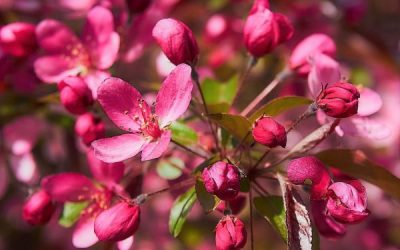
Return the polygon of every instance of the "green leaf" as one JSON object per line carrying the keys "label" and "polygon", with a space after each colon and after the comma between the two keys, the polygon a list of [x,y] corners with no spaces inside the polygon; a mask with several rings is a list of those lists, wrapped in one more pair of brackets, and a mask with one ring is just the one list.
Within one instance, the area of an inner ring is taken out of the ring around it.
{"label": "green leaf", "polygon": [[245,142],[249,145],[253,142],[253,139],[250,133],[251,125],[251,124],[248,119],[244,117],[239,115],[227,114],[219,113],[221,114],[212,114],[208,115],[211,120],[212,120],[229,132],[231,134],[236,137],[240,141],[246,138]]}
{"label": "green leaf", "polygon": [[264,216],[264,217],[273,227],[279,234],[286,243],[288,235],[287,236],[286,218],[284,204],[282,196],[268,196],[266,197],[258,197],[254,199],[254,203],[255,207],[260,214]]}
{"label": "green leaf", "polygon": [[264,114],[268,116],[276,116],[284,112],[294,108],[311,104],[313,101],[307,98],[299,96],[285,96],[283,97],[275,98],[260,108],[256,111],[250,116],[249,121],[252,123]]}
{"label": "green leaf", "polygon": [[197,143],[198,141],[198,137],[197,133],[193,129],[182,122],[180,121],[176,121],[170,125],[170,127],[172,131],[172,139],[175,141],[184,145],[192,145]]}
{"label": "green leaf", "polygon": [[188,214],[193,206],[196,200],[196,192],[194,187],[188,190],[188,191],[177,198],[172,207],[170,212],[169,225],[169,230],[171,234],[176,238],[179,234],[186,220],[186,218]]}
{"label": "green leaf", "polygon": [[212,211],[215,207],[216,203],[216,199],[215,196],[207,192],[206,190],[203,182],[199,180],[197,180],[195,186],[197,198],[199,200],[200,204],[205,211],[208,212]]}
{"label": "green leaf", "polygon": [[88,206],[89,202],[84,201],[86,202],[78,202],[74,203],[72,202],[68,202],[64,203],[63,211],[60,219],[59,220],[59,224],[67,228],[70,227],[75,224],[75,223],[80,217],[82,210],[86,208]]}
{"label": "green leaf", "polygon": [[[236,95],[238,88],[238,77],[239,76],[235,75],[226,82],[225,83],[221,83],[215,80],[211,79],[205,79],[201,87],[207,104],[209,107],[211,113],[228,112],[229,109]],[[213,106],[219,104],[219,110],[215,111]]]}
{"label": "green leaf", "polygon": [[159,161],[156,169],[159,176],[165,179],[169,180],[173,180],[181,176],[182,175],[182,171],[181,169],[185,168],[185,164],[183,160],[177,157],[169,157],[171,158],[164,159]]}
{"label": "green leaf", "polygon": [[400,199],[400,179],[395,176],[383,167],[373,162],[368,159],[366,154],[359,150],[337,149],[331,149],[325,151],[319,152],[316,156],[323,162],[327,165],[333,167],[340,169],[344,173],[356,178],[362,179],[375,185],[379,187],[387,193],[395,198]]}

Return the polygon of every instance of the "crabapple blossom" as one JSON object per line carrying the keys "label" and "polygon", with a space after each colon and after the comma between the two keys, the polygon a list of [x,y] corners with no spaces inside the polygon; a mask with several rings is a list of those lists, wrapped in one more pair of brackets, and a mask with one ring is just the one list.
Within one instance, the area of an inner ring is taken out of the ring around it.
{"label": "crabapple blossom", "polygon": [[247,239],[247,234],[244,223],[238,218],[230,215],[227,215],[220,220],[216,227],[215,231],[215,235],[216,249],[219,250],[237,250],[241,249],[245,246]]}
{"label": "crabapple blossom", "polygon": [[253,137],[255,141],[268,147],[273,148],[278,146],[285,147],[287,141],[285,128],[280,124],[270,117],[264,115],[255,121],[253,126],[252,133]]}
{"label": "crabapple blossom", "polygon": [[105,127],[104,123],[100,118],[96,117],[91,113],[86,113],[84,114],[79,116],[76,121],[75,124],[75,132],[82,140],[85,145],[90,146],[91,143],[96,140],[105,137]]}
{"label": "crabapple blossom", "polygon": [[5,52],[13,56],[20,57],[28,56],[34,52],[37,48],[37,43],[35,33],[35,25],[29,23],[21,22],[15,22],[4,26],[0,28],[0,48]]}
{"label": "crabapple blossom", "polygon": [[24,205],[22,214],[23,218],[27,222],[32,225],[39,225],[46,224],[51,218],[55,210],[55,207],[52,202],[51,198],[48,193],[44,190],[39,190],[30,197],[28,199]]}
{"label": "crabapple blossom", "polygon": [[85,113],[90,106],[94,103],[91,90],[88,87],[84,80],[80,77],[69,76],[65,78],[60,82],[58,84],[58,88],[60,92],[60,96],[61,102],[66,109],[73,114],[79,115]]}

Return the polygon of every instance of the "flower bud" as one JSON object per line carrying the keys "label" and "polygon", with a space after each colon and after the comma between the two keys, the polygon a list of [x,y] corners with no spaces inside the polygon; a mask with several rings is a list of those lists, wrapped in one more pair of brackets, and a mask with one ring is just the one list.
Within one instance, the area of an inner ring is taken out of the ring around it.
{"label": "flower bud", "polygon": [[166,19],[163,19],[157,22],[153,29],[152,34],[154,38],[170,61],[176,65],[183,63],[194,65],[196,62],[198,57],[199,51],[198,45],[192,32],[185,24],[177,20],[170,18]]}
{"label": "flower bud", "polygon": [[266,116],[263,116],[256,120],[253,126],[252,134],[255,141],[266,146],[271,148],[275,147],[280,146],[284,148],[286,145],[287,140],[285,128],[280,124],[270,117]]}
{"label": "flower bud", "polygon": [[290,57],[289,62],[290,68],[303,75],[308,73],[310,70],[310,66],[309,59],[316,53],[321,53],[333,57],[336,52],[336,46],[333,40],[328,35],[316,33],[307,37],[298,44],[294,49]]}
{"label": "flower bud", "polygon": [[132,14],[135,14],[140,13],[144,11],[148,8],[152,1],[153,0],[126,0],[126,3],[129,10]]}
{"label": "flower bud", "polygon": [[6,25],[0,29],[0,48],[5,52],[14,56],[19,57],[27,56],[33,53],[37,49],[37,44],[35,34],[35,26],[31,24],[22,22],[17,22]]}
{"label": "flower bud", "polygon": [[367,200],[365,188],[358,180],[352,180],[347,183],[341,182],[337,182],[329,186],[328,190],[327,212],[336,220],[342,223],[357,223],[365,219],[369,215],[369,211],[367,209]]}
{"label": "flower bud", "polygon": [[226,216],[220,220],[216,227],[216,250],[237,250],[242,248],[245,246],[247,239],[247,234],[244,223],[239,219],[233,216]]}
{"label": "flower bud", "polygon": [[[227,201],[221,201],[216,208],[219,212],[224,213],[227,208],[229,207],[232,213],[233,214],[235,215],[241,212],[241,211],[244,207],[246,203],[246,196],[242,195],[239,195],[234,198],[234,199]],[[229,206],[226,205],[230,204],[229,205]]]}
{"label": "flower bud", "polygon": [[78,136],[82,139],[83,143],[87,145],[88,146],[95,140],[99,139],[104,138],[105,134],[105,127],[104,123],[101,119],[96,117],[91,113],[85,113],[87,114],[80,115],[76,121],[75,126],[75,131]]}
{"label": "flower bud", "polygon": [[247,50],[255,57],[260,57],[272,51],[274,48],[290,39],[293,34],[293,28],[287,17],[279,13],[273,13],[268,9],[258,5],[258,8],[254,7],[258,3],[256,2],[252,10],[252,12],[254,8],[254,13],[251,13],[246,20],[244,27],[244,39]]}
{"label": "flower bud", "polygon": [[61,102],[67,110],[73,114],[78,114],[76,115],[82,114],[86,112],[88,107],[92,105],[94,101],[92,95],[91,91],[81,77],[77,77],[71,76],[67,77],[58,84],[58,88],[60,92],[60,96]]}
{"label": "flower bud", "polygon": [[47,223],[51,218],[55,209],[50,196],[46,191],[40,190],[32,195],[24,204],[22,213],[23,219],[32,225],[42,225]]}
{"label": "flower bud", "polygon": [[136,231],[140,223],[140,207],[134,204],[130,204],[124,201],[122,201],[108,209],[100,213],[96,218],[94,224],[94,231],[96,235],[100,240],[105,241],[120,241],[125,239],[133,235]]}
{"label": "flower bud", "polygon": [[339,82],[329,86],[324,90],[320,94],[317,99],[317,106],[326,113],[326,115],[336,118],[345,118],[357,114],[358,106],[358,99],[361,97],[356,87],[351,84],[343,82]]}
{"label": "flower bud", "polygon": [[209,167],[203,170],[202,175],[206,191],[215,195],[222,200],[230,200],[236,197],[240,189],[240,175],[237,167],[231,164],[220,161],[215,163]]}

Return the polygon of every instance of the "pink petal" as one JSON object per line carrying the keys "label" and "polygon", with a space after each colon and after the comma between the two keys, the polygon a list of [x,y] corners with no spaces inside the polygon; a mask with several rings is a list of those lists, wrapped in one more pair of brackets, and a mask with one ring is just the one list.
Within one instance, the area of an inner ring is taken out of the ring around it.
{"label": "pink petal", "polygon": [[85,200],[89,199],[91,194],[96,191],[96,187],[95,187],[90,179],[85,176],[81,174],[75,173],[59,173],[61,174],[50,175],[42,179],[41,184],[42,188],[46,190],[55,201],[64,202],[70,201],[71,202],[76,202]]}
{"label": "pink petal", "polygon": [[131,132],[138,132],[141,126],[141,121],[143,121],[142,110],[150,114],[150,109],[145,102],[142,103],[143,107],[142,109],[139,106],[141,102],[142,98],[141,94],[132,86],[126,82],[118,78],[111,77],[105,80],[98,89],[97,94],[98,94],[97,98],[106,114],[120,129]]}
{"label": "pink petal", "polygon": [[378,93],[371,89],[370,88],[362,87],[363,88],[359,89],[360,95],[358,107],[358,113],[356,113],[360,116],[368,116],[373,114],[379,111],[383,104],[382,98],[381,97]]}
{"label": "pink petal", "polygon": [[316,53],[311,60],[311,68],[310,72],[308,76],[308,84],[311,94],[315,97],[317,97],[321,90],[324,85],[324,87],[339,81],[341,77],[340,71],[340,67],[339,63],[330,57],[324,54],[320,53]]}
{"label": "pink petal", "polygon": [[26,153],[26,154],[15,156],[17,155],[10,155],[10,160],[11,166],[17,180],[26,184],[31,185],[35,184],[39,179],[39,171],[36,162],[31,153]]}
{"label": "pink petal", "polygon": [[99,69],[106,69],[112,66],[117,57],[119,48],[120,39],[118,34],[114,30],[114,25],[113,16],[111,12],[107,9],[103,7],[97,6],[89,11],[83,33],[83,41],[91,56],[91,60],[94,65]]}
{"label": "pink petal", "polygon": [[130,250],[134,242],[134,236],[131,236],[125,239],[126,240],[119,241],[117,242],[117,246],[118,250]]}
{"label": "pink petal", "polygon": [[89,150],[87,154],[87,159],[90,171],[95,179],[109,186],[111,186],[114,184],[118,183],[122,178],[124,173],[125,167],[124,163],[120,162],[114,163],[107,163],[103,162],[96,158],[93,150]]}
{"label": "pink petal", "polygon": [[46,19],[39,23],[36,29],[36,34],[40,47],[48,52],[53,53],[65,53],[70,50],[74,47],[81,45],[80,41],[71,30],[67,26],[60,22],[52,19]]}
{"label": "pink petal", "polygon": [[97,237],[94,232],[94,218],[81,218],[78,222],[74,230],[72,237],[72,241],[73,245],[77,248],[87,248],[95,244],[99,241]]}
{"label": "pink petal", "polygon": [[84,78],[92,92],[94,100],[95,99],[97,99],[97,92],[99,87],[103,82],[106,79],[110,77],[110,73],[106,71],[94,70],[89,70],[87,74],[84,77]]}
{"label": "pink petal", "polygon": [[174,121],[183,114],[186,110],[190,102],[191,98],[191,93],[193,86],[191,78],[191,67],[185,64],[181,64],[176,67],[164,81],[159,92],[157,96],[156,103],[155,112],[159,118],[160,127],[162,128]]}
{"label": "pink petal", "polygon": [[115,136],[110,138],[106,138],[94,141],[92,144],[96,157],[101,160],[105,162],[110,163],[120,162],[127,159],[132,157],[139,153],[142,149],[146,142],[145,138],[139,134],[122,134],[124,135]]}
{"label": "pink petal", "polygon": [[80,68],[78,63],[74,61],[69,61],[62,55],[53,55],[40,57],[34,62],[34,69],[37,76],[43,81],[47,83],[54,83],[58,82],[62,80],[68,76],[75,76],[83,70]]}
{"label": "pink petal", "polygon": [[322,200],[312,200],[311,203],[311,209],[314,222],[320,234],[328,238],[335,239],[340,238],[344,236],[346,232],[346,229],[344,225],[335,221],[332,217],[326,214],[326,201]]}
{"label": "pink petal", "polygon": [[383,122],[376,118],[373,118],[356,116],[349,119],[345,119],[340,123],[340,127],[344,134],[359,137],[379,140],[384,139],[390,136],[392,132],[390,128]]}
{"label": "pink petal", "polygon": [[159,158],[167,149],[171,139],[171,130],[167,130],[163,132],[161,136],[157,141],[149,143],[150,144],[145,145],[142,151],[141,160],[144,161]]}

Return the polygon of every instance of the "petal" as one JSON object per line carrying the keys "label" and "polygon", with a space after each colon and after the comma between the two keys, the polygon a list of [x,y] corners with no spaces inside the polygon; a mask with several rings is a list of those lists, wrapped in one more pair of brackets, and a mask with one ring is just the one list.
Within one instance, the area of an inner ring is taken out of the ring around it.
{"label": "petal", "polygon": [[87,154],[87,157],[89,168],[94,178],[99,181],[107,185],[107,186],[111,186],[114,184],[118,183],[122,178],[124,173],[125,167],[124,163],[120,162],[114,163],[107,163],[103,162],[96,158],[93,150],[89,150]]}
{"label": "petal", "polygon": [[127,159],[132,157],[139,153],[142,149],[146,142],[145,138],[141,135],[135,134],[123,134],[123,135],[97,140],[92,143],[96,157],[101,160],[105,162],[110,163],[120,162]]}
{"label": "petal", "polygon": [[359,90],[360,94],[359,102],[358,106],[358,110],[357,114],[361,116],[368,116],[373,114],[379,111],[383,104],[382,98],[381,97],[378,93],[373,90],[369,88],[364,87]]}
{"label": "petal", "polygon": [[349,119],[343,119],[340,125],[341,130],[342,128],[343,133],[348,135],[365,138],[376,140],[381,140],[387,138],[391,135],[392,131],[385,123],[376,118],[362,117],[356,116]]}
{"label": "petal", "polygon": [[15,156],[17,155],[10,155],[10,160],[11,166],[17,180],[27,184],[30,185],[35,184],[39,179],[39,171],[36,162],[31,153],[26,153],[26,154]]}
{"label": "petal", "polygon": [[176,67],[164,81],[159,92],[157,96],[156,103],[155,111],[159,119],[161,129],[173,121],[174,121],[185,112],[190,102],[191,98],[191,93],[193,86],[191,78],[191,67],[185,64],[181,64]]}
{"label": "petal", "polygon": [[134,236],[131,236],[125,239],[126,240],[119,241],[117,242],[117,246],[118,250],[130,250],[133,244],[134,240]]}
{"label": "petal", "polygon": [[109,78],[110,77],[110,73],[106,71],[94,70],[90,70],[84,77],[84,78],[92,92],[94,100],[95,99],[97,99],[97,92],[99,87],[105,79]]}
{"label": "petal", "polygon": [[140,121],[143,121],[142,110],[143,109],[150,113],[150,110],[146,103],[143,102],[144,108],[139,108],[142,98],[141,94],[132,86],[126,82],[118,78],[111,77],[105,80],[98,89],[97,94],[98,94],[97,98],[106,114],[113,122],[118,127],[123,130],[131,132],[139,131],[140,127]]}
{"label": "petal", "polygon": [[39,23],[36,29],[36,34],[40,47],[48,52],[53,53],[66,53],[70,49],[77,46],[81,45],[80,41],[71,30],[67,26],[60,22],[52,19],[46,19]]}
{"label": "petal", "polygon": [[168,131],[164,131],[160,138],[156,141],[148,144],[143,148],[141,158],[142,161],[145,161],[158,158],[166,151],[170,142],[171,138],[171,130],[166,130]]}
{"label": "petal", "polygon": [[60,81],[68,76],[75,76],[83,70],[80,68],[78,63],[74,61],[68,61],[64,56],[60,55],[53,55],[51,56],[46,56],[40,57],[34,61],[34,69],[37,76],[43,81],[47,83],[55,83]]}
{"label": "petal", "polygon": [[49,193],[53,200],[61,202],[65,202],[69,201],[72,202],[76,202],[85,200],[89,199],[92,192],[97,191],[91,180],[85,176],[81,174],[75,173],[62,173],[48,176],[41,180],[41,186]]}
{"label": "petal", "polygon": [[113,16],[111,12],[107,9],[103,7],[97,6],[91,10],[88,14],[85,25],[83,35],[83,41],[91,56],[91,60],[94,65],[99,69],[105,69],[109,68],[113,64],[117,57],[119,48],[120,40],[119,36],[114,30],[114,25]]}
{"label": "petal", "polygon": [[311,203],[311,209],[314,222],[320,234],[328,238],[335,239],[340,238],[344,236],[346,232],[346,229],[344,225],[335,221],[332,217],[326,214],[326,201],[322,200],[312,200]]}
{"label": "petal", "polygon": [[340,80],[341,76],[340,71],[340,64],[330,57],[326,55],[321,53],[316,53],[318,54],[313,55],[311,61],[311,70],[308,76],[308,84],[311,94],[315,97],[317,97],[321,90],[323,86],[327,86],[327,85],[335,83]]}
{"label": "petal", "polygon": [[78,248],[87,248],[93,245],[98,242],[98,239],[94,232],[94,218],[84,218],[80,219],[75,228],[73,232],[72,238],[72,242],[75,247]]}

